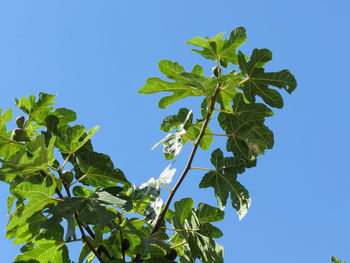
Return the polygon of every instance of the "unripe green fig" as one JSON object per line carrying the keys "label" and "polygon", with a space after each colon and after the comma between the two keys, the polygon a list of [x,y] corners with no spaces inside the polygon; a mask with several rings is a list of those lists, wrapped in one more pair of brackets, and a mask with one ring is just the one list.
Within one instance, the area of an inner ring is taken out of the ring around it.
{"label": "unripe green fig", "polygon": [[62,172],[62,174],[64,181],[68,184],[69,184],[73,181],[74,175],[71,171],[67,170],[66,170]]}
{"label": "unripe green fig", "polygon": [[24,116],[18,116],[16,119],[16,123],[18,128],[23,128],[25,120]]}
{"label": "unripe green fig", "polygon": [[216,66],[212,68],[212,71],[215,77],[218,77],[221,73],[221,68],[220,68]]}
{"label": "unripe green fig", "polygon": [[124,239],[122,243],[122,250],[125,251],[129,249],[130,245],[130,243],[128,239]]}
{"label": "unripe green fig", "polygon": [[177,256],[177,251],[174,249],[172,249],[163,257],[169,260],[175,260]]}

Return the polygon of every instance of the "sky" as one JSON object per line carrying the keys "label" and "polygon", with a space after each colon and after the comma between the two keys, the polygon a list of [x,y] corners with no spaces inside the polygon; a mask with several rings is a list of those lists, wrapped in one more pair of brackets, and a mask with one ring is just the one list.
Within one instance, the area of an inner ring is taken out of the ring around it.
{"label": "sky", "polygon": [[[97,125],[102,126],[93,139],[95,151],[106,153],[136,186],[153,177],[157,177],[170,162],[164,160],[161,147],[151,151],[151,147],[167,134],[159,130],[163,117],[177,113],[178,109],[185,106],[193,110],[198,117],[200,101],[193,99],[187,99],[164,110],[157,108],[158,101],[164,94],[144,96],[137,93],[148,77],[160,76],[157,64],[162,58],[177,61],[189,70],[196,64],[202,64],[208,75],[215,62],[208,62],[193,52],[185,42],[196,36],[213,36],[220,32],[230,33],[235,27],[244,26],[247,30],[248,41],[240,49],[248,55],[255,48],[269,48],[273,54],[273,60],[265,67],[269,71],[290,70],[297,79],[298,87],[292,95],[282,92],[285,104],[267,123],[276,136],[274,149],[259,157],[258,165],[239,176],[239,180],[249,191],[253,202],[245,218],[241,222],[232,207],[226,207],[224,221],[217,224],[225,234],[217,242],[225,247],[225,262],[270,263],[329,262],[332,254],[350,261],[349,187],[350,183],[348,161],[349,137],[350,89],[346,78],[349,74],[349,1],[343,0],[275,1],[271,0],[231,1],[153,1],[80,0],[70,1],[19,1],[0,1],[0,109],[15,108],[13,99],[41,92],[57,95],[57,107],[64,107],[77,111],[78,122],[89,129]],[[197,171],[189,174],[175,196],[176,200],[190,196],[198,203],[216,204],[212,188],[202,189],[197,188],[203,174]],[[13,246],[12,241],[5,238],[5,227],[8,221],[6,205],[8,186],[0,182],[0,242],[2,262],[11,262],[19,252],[19,246]],[[210,167],[210,153],[217,147],[224,149],[224,141],[218,139],[208,151],[198,153],[194,161],[195,166]],[[191,147],[187,145],[174,165],[179,176],[189,155]],[[76,260],[77,251],[74,247],[71,254]],[[15,118],[21,112],[15,110]],[[164,199],[168,194],[163,190]]]}

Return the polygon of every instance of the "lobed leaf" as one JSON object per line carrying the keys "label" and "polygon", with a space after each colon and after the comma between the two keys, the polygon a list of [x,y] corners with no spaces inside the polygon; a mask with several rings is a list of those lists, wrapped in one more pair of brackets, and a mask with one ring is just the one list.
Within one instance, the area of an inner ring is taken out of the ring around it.
{"label": "lobed leaf", "polygon": [[39,124],[43,124],[46,117],[49,115],[53,108],[49,106],[56,104],[52,100],[58,95],[52,95],[46,94],[41,92],[37,101],[35,101],[35,97],[34,95],[30,95],[28,99],[24,97],[23,97],[18,101],[16,98],[16,106],[18,107],[24,112],[29,115],[31,119],[32,119]]}
{"label": "lobed leaf", "polygon": [[230,193],[231,198],[231,202],[234,209],[236,209],[240,220],[245,216],[247,212],[251,202],[248,191],[237,181],[237,173],[241,173],[244,171],[245,165],[244,161],[235,158],[229,157],[223,157],[223,153],[220,149],[216,149],[212,154],[211,161],[215,168],[216,169],[205,174],[200,183],[199,187],[204,188],[213,187],[217,201],[219,205],[220,209],[224,209],[226,205],[227,199]]}
{"label": "lobed leaf", "polygon": [[265,73],[263,67],[266,63],[272,59],[272,53],[267,49],[254,49],[250,58],[251,61],[247,62],[244,56],[240,51],[238,55],[239,65],[241,70],[246,76],[247,78],[242,87],[245,96],[250,102],[254,103],[256,95],[260,96],[267,104],[273,107],[279,108],[283,108],[283,100],[279,92],[268,87],[270,85],[280,88],[284,89],[289,93],[295,90],[297,84],[295,79],[293,75],[287,70],[283,70],[279,72],[271,73]]}

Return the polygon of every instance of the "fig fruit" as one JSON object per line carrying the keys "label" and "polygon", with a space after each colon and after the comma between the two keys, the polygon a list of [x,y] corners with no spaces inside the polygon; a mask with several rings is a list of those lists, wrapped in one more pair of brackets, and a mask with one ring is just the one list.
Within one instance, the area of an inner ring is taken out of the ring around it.
{"label": "fig fruit", "polygon": [[172,249],[163,257],[169,260],[175,260],[177,256],[177,251],[174,249]]}
{"label": "fig fruit", "polygon": [[13,132],[13,140],[18,141],[28,141],[28,138],[26,134],[25,130],[24,130],[20,128],[16,128]]}
{"label": "fig fruit", "polygon": [[24,116],[18,116],[16,119],[16,123],[18,128],[23,128],[25,120]]}
{"label": "fig fruit", "polygon": [[128,239],[124,239],[122,243],[122,250],[125,251],[129,249],[130,245],[130,243]]}
{"label": "fig fruit", "polygon": [[62,172],[62,174],[64,181],[68,184],[69,184],[73,181],[74,175],[71,171],[67,170],[66,170]]}
{"label": "fig fruit", "polygon": [[216,66],[212,68],[212,71],[215,77],[218,77],[221,73],[221,68],[220,68]]}

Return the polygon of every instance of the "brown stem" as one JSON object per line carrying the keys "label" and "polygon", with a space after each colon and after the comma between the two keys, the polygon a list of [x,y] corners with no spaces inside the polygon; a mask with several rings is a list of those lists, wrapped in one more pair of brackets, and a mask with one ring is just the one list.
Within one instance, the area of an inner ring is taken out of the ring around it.
{"label": "brown stem", "polygon": [[[123,233],[120,229],[120,235],[121,245],[121,249],[122,259],[125,263],[125,250],[123,245],[124,241]],[[118,218],[120,223],[122,223],[122,218],[120,213],[118,213]]]}
{"label": "brown stem", "polygon": [[187,164],[183,172],[178,181],[172,190],[168,198],[164,208],[161,214],[158,218],[154,228],[152,232],[152,234],[158,231],[164,218],[166,213],[169,208],[171,202],[177,190],[186,176],[191,167],[191,165],[199,145],[205,133],[206,127],[207,127],[215,105],[217,97],[220,91],[220,88],[221,84],[218,84],[216,88],[215,94],[213,96],[212,95],[210,109],[208,106],[208,112],[201,129],[200,133],[191,153]]}
{"label": "brown stem", "polygon": [[100,254],[96,251],[93,245],[90,241],[85,234],[85,233],[80,222],[77,218],[77,214],[75,214],[75,217],[77,221],[80,231],[82,235],[82,237],[87,245],[88,245],[91,250],[95,255],[101,263],[106,263],[102,258]]}
{"label": "brown stem", "polygon": [[[61,180],[68,196],[69,197],[71,197],[71,194],[68,186],[63,177],[61,170],[58,170],[58,173]],[[99,251],[98,251],[91,249],[91,248],[87,241],[85,233],[81,232],[84,240],[88,245],[93,252],[100,261],[102,262],[100,259],[101,255],[100,255]],[[108,250],[102,245],[99,246],[99,250],[100,250],[111,259],[113,258],[110,254]],[[93,239],[95,238],[95,234],[94,233],[89,226],[83,226],[92,238]],[[82,230],[82,222],[79,221],[77,212],[76,214],[75,212],[75,218],[78,224],[80,230]],[[58,188],[56,188],[56,192],[59,196],[62,200],[63,199],[63,195],[62,194]]]}

